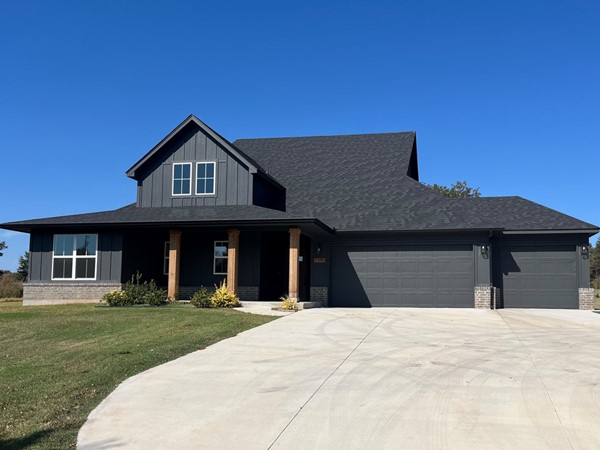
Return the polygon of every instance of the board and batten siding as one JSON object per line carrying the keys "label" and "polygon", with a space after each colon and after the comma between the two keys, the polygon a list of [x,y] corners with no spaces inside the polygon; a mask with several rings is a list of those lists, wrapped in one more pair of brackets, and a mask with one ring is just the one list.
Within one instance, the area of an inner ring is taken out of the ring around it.
{"label": "board and batten siding", "polygon": [[[101,233],[75,231],[71,233],[62,231],[58,234],[79,234],[84,233],[97,234],[98,238],[96,280],[93,282],[121,282],[122,249],[123,241],[121,233]],[[30,261],[28,281],[33,282],[52,282],[51,272],[52,268],[52,255],[53,249],[54,233],[50,232],[32,232],[30,240]],[[61,280],[60,283],[81,283],[90,282],[89,280]]]}
{"label": "board and batten siding", "polygon": [[[245,205],[252,204],[252,175],[249,168],[195,126],[179,139],[171,143],[155,160],[148,161],[147,167],[138,182],[137,205],[141,207],[205,206],[228,205]],[[196,162],[216,162],[216,195],[195,195]],[[192,194],[183,196],[172,196],[172,185],[173,163],[186,162],[192,163]]]}

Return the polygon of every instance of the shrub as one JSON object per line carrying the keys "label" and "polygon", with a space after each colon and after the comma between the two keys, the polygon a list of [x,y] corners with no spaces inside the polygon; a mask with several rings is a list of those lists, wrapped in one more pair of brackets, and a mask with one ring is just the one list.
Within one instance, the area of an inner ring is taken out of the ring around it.
{"label": "shrub", "polygon": [[118,290],[114,290],[116,291],[111,291],[103,295],[103,300],[110,306],[124,306],[132,304],[129,299],[125,292]]}
{"label": "shrub", "polygon": [[191,299],[191,304],[198,308],[210,308],[213,306],[211,301],[212,293],[205,286],[201,286],[199,290],[195,293]]}
{"label": "shrub", "polygon": [[9,272],[0,275],[0,298],[21,298],[23,294],[23,285],[21,281],[19,281],[16,275]]}
{"label": "shrub", "polygon": [[123,285],[123,290],[110,292],[106,294],[103,298],[110,306],[121,306],[145,304],[153,306],[159,306],[168,303],[166,291],[159,288],[154,280],[146,281],[142,281],[142,275],[138,272],[128,282]]}
{"label": "shrub", "polygon": [[212,306],[216,308],[231,308],[240,306],[240,302],[238,297],[227,288],[226,282],[224,279],[219,287],[216,287],[216,291],[212,294],[211,299]]}
{"label": "shrub", "polygon": [[285,296],[280,298],[281,302],[280,308],[282,309],[294,311],[298,310],[297,300],[289,297],[290,296]]}

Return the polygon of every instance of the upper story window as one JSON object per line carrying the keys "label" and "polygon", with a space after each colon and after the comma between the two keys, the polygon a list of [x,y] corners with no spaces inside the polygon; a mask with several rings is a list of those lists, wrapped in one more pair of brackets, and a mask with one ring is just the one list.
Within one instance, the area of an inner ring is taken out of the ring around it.
{"label": "upper story window", "polygon": [[73,279],[90,280],[96,279],[97,239],[97,234],[58,234],[54,236],[53,257],[52,280],[69,280]]}
{"label": "upper story window", "polygon": [[191,181],[192,163],[174,163],[173,166],[173,186],[172,191],[173,195],[191,195]]}
{"label": "upper story window", "polygon": [[210,195],[215,194],[215,166],[216,166],[215,162],[197,162],[196,183],[196,195]]}

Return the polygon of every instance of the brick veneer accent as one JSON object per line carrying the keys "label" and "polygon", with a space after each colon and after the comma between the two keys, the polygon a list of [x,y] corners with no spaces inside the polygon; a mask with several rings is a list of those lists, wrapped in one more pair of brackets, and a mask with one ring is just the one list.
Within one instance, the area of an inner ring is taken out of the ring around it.
{"label": "brick veneer accent", "polygon": [[320,302],[324,307],[328,306],[328,286],[310,286],[310,298],[311,302]]}
{"label": "brick veneer accent", "polygon": [[25,283],[23,287],[23,306],[38,305],[60,304],[79,303],[96,303],[102,301],[102,296],[106,293],[115,290],[122,290],[121,283]]}
{"label": "brick veneer accent", "polygon": [[237,293],[238,296],[241,301],[259,301],[259,286],[238,286]]}
{"label": "brick veneer accent", "polygon": [[592,310],[594,301],[594,288],[579,288],[579,310]]}
{"label": "brick veneer accent", "polygon": [[480,286],[475,286],[474,291],[474,307],[478,309],[489,309],[492,307],[492,303],[493,297],[492,299],[493,288],[488,285],[478,285]]}
{"label": "brick veneer accent", "polygon": [[[242,301],[255,301],[259,300],[259,286],[238,286],[237,291],[238,298]],[[192,297],[202,286],[198,285],[193,286],[180,286],[178,300],[190,300]],[[206,286],[207,289],[212,292],[215,290],[215,286]]]}

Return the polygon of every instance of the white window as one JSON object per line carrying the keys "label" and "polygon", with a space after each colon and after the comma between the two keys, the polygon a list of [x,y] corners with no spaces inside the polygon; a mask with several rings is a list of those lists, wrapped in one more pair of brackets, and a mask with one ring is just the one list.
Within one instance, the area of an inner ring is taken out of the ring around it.
{"label": "white window", "polygon": [[164,252],[163,269],[163,273],[164,275],[168,275],[169,271],[169,262],[170,242],[168,241],[164,243]]}
{"label": "white window", "polygon": [[196,195],[215,195],[216,177],[216,162],[197,162],[196,181]]}
{"label": "white window", "polygon": [[173,163],[173,176],[172,195],[191,195],[192,163]]}
{"label": "white window", "polygon": [[56,234],[54,237],[52,272],[52,280],[68,280],[72,279],[89,280],[96,280],[97,242],[97,234]]}
{"label": "white window", "polygon": [[214,241],[214,269],[213,273],[216,275],[227,275],[228,248],[228,241]]}

